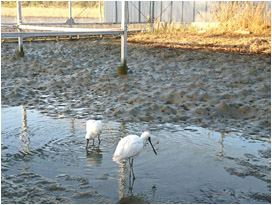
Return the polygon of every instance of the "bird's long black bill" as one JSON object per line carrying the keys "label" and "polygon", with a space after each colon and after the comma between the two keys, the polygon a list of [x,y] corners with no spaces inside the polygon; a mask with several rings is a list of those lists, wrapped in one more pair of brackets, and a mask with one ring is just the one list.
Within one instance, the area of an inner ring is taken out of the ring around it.
{"label": "bird's long black bill", "polygon": [[150,138],[148,139],[152,147],[155,154],[156,156],[157,154],[157,153],[153,146]]}

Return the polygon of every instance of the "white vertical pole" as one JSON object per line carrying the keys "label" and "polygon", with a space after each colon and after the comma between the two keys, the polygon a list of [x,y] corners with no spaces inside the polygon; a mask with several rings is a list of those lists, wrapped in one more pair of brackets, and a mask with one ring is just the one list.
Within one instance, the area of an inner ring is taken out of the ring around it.
{"label": "white vertical pole", "polygon": [[21,8],[21,1],[17,1],[17,25],[20,25],[22,23]]}
{"label": "white vertical pole", "polygon": [[72,1],[69,0],[68,2],[69,12],[69,17],[66,22],[67,24],[71,24],[70,25],[75,23],[72,17]]}
{"label": "white vertical pole", "polygon": [[[19,25],[23,24],[22,23],[22,19],[21,6],[21,1],[17,1],[17,20],[18,32],[20,32]],[[23,39],[22,37],[18,37],[18,50],[17,54],[20,56],[23,56],[24,55],[23,50]]]}
{"label": "white vertical pole", "polygon": [[73,18],[72,17],[72,2],[69,0],[69,19]]}
{"label": "white vertical pole", "polygon": [[138,4],[139,7],[138,11],[139,11],[138,13],[139,17],[138,15],[139,21],[140,24],[141,20],[141,1],[139,1]]}
{"label": "white vertical pole", "polygon": [[115,1],[115,23],[119,22],[118,21],[118,15],[117,17],[118,13],[118,9],[117,6],[118,8],[117,1]]}
{"label": "white vertical pole", "polygon": [[102,11],[101,2],[99,2],[99,11],[100,23],[102,23]]}
{"label": "white vertical pole", "polygon": [[128,6],[127,1],[122,0],[122,12],[121,27],[122,31],[123,29],[123,34],[121,36],[121,62],[122,66],[126,66],[127,60],[127,16]]}

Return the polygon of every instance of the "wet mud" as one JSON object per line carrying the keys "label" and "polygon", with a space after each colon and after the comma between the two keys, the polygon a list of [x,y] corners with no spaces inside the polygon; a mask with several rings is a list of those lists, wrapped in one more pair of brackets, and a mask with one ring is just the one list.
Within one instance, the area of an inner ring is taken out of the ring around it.
{"label": "wet mud", "polygon": [[[128,76],[117,76],[117,67],[120,63],[120,40],[113,38],[93,38],[88,40],[39,42],[25,43],[25,58],[16,57],[17,44],[1,43],[1,95],[2,99],[1,128],[1,171],[1,203],[271,203],[271,143],[270,139],[271,123],[271,58],[267,56],[249,55],[203,51],[192,51],[151,48],[144,46],[128,45]],[[158,157],[146,146],[142,155],[135,159],[135,169],[136,179],[133,185],[128,180],[129,167],[116,164],[111,159],[119,138],[131,133],[138,134],[145,130],[150,130],[154,137],[154,144]],[[102,135],[101,147],[91,147],[86,154],[84,147],[85,121],[90,118],[103,120],[107,125]]]}
{"label": "wet mud", "polygon": [[217,130],[227,130],[231,127],[243,129],[245,133],[266,138],[270,138],[271,86],[270,80],[271,72],[270,66],[271,60],[270,56],[243,55],[228,53],[197,51],[160,49],[128,45],[128,60],[129,74],[125,77],[117,77],[117,67],[120,63],[120,39],[107,38],[75,41],[45,42],[34,42],[25,44],[25,58],[15,57],[16,44],[2,44],[1,63],[2,103],[13,106],[24,104],[28,107],[33,107],[52,116],[72,116],[80,118],[104,118],[116,121],[135,122],[144,121],[158,123],[174,122],[189,125],[195,125],[203,127],[211,127]]}

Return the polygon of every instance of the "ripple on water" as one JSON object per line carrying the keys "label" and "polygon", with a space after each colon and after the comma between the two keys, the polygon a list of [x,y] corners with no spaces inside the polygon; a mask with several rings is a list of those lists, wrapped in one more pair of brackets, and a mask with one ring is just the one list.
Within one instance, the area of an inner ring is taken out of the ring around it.
{"label": "ripple on water", "polygon": [[[22,120],[22,108],[2,108],[2,139],[1,143],[2,153],[2,194],[1,203],[113,203],[118,202],[177,203],[267,203],[270,192],[268,187],[270,183],[270,142],[243,138],[241,133],[236,130],[220,132],[194,126],[185,126],[170,123],[162,124],[152,124],[144,122],[139,123],[107,122],[101,137],[102,141],[100,147],[90,146],[87,153],[85,149],[85,119],[71,119],[67,118],[59,119],[52,118],[33,110],[26,110],[26,136],[29,136],[29,153],[25,154],[20,151],[19,146],[24,145],[20,137],[24,124]],[[152,142],[159,155],[154,155],[151,146],[147,143],[142,154],[134,162],[134,170],[136,178],[131,195],[128,180],[128,166],[122,168],[112,161],[112,155],[119,140],[128,134],[139,134],[148,129],[152,135]]]}

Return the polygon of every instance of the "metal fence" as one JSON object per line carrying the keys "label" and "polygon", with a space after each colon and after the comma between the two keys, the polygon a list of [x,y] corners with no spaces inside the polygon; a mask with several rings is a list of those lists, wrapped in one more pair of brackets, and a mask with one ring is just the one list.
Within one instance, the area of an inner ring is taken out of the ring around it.
{"label": "metal fence", "polygon": [[[212,3],[211,1],[128,1],[128,11],[129,15],[128,19],[129,23],[142,23],[151,22],[154,20],[159,20],[162,22],[183,22],[187,23],[194,22],[203,22],[207,20],[210,14],[210,10]],[[120,13],[121,5],[121,1],[105,1],[104,4],[104,22],[120,23],[121,17]]]}
{"label": "metal fence", "polygon": [[[127,35],[128,29],[127,24],[128,14],[127,16],[128,6],[128,1],[122,1],[121,6],[121,28],[77,28],[69,27],[71,28],[63,27],[47,27],[53,23],[34,23],[30,24],[28,23],[24,23],[22,17],[22,6],[21,1],[17,1],[17,18],[16,27],[17,31],[7,32],[3,32],[1,28],[1,38],[18,38],[18,46],[17,55],[23,57],[24,55],[23,42],[23,38],[30,37],[66,36],[85,35],[121,35],[121,65],[123,65],[118,67],[122,69],[126,72],[127,46]],[[85,24],[83,23],[75,23],[72,17],[72,5],[70,0],[69,3],[69,16],[68,20],[64,23],[54,23],[54,25],[62,25],[66,24],[70,26],[76,24]],[[13,27],[14,25],[12,22],[11,24]],[[4,25],[1,23],[1,27]]]}
{"label": "metal fence", "polygon": [[[221,3],[224,3],[224,1],[219,2],[217,1],[128,1],[128,23],[132,24],[139,23],[144,23],[157,21],[170,23],[173,22],[185,23],[200,22],[205,22],[209,20],[211,16],[211,10],[213,5]],[[65,24],[69,23],[81,25],[88,24],[121,24],[121,9],[122,1],[104,1],[104,6],[101,6],[100,11],[100,18],[95,19],[93,18],[81,18],[81,14],[87,11],[87,7],[81,9],[79,13],[73,12],[73,16],[72,13],[73,9],[71,1],[67,1],[67,5],[69,5],[69,8],[67,8],[67,18],[29,18],[24,16],[24,12],[22,13],[22,17],[23,23],[30,25],[31,24],[40,24],[38,25],[47,24],[53,25],[56,24]],[[16,18],[2,17],[2,25],[11,23],[16,24]],[[271,11],[271,1],[266,1],[270,9]],[[251,4],[258,4],[258,1],[252,1]],[[66,21],[68,19],[73,20],[71,21]],[[7,19],[7,21],[3,20]]]}
{"label": "metal fence", "polygon": [[[152,22],[155,20],[168,23],[175,22],[184,23],[201,22],[205,22],[210,19],[211,13],[211,9],[213,4],[217,4],[222,3],[217,1],[128,1],[128,23],[141,23]],[[121,1],[104,1],[104,22],[111,23],[120,23],[121,19]],[[268,6],[271,11],[271,2],[267,1]],[[258,1],[252,1],[251,4],[258,4]]]}

